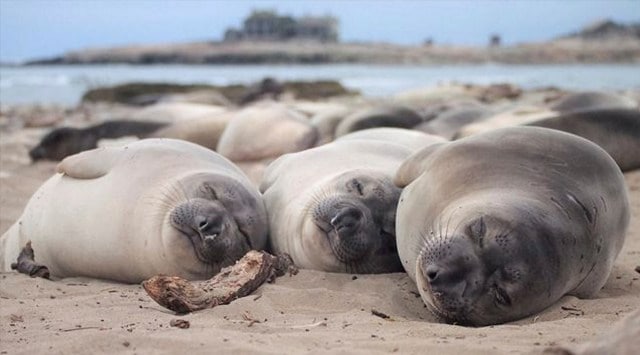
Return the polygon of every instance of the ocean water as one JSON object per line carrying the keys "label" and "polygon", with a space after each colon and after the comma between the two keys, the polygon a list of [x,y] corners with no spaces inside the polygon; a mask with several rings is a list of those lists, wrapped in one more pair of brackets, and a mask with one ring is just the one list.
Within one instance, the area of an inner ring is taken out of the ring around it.
{"label": "ocean water", "polygon": [[429,86],[452,81],[481,84],[508,82],[527,88],[551,86],[576,90],[611,90],[640,89],[640,65],[510,65],[494,64],[472,65],[430,66],[400,65],[365,65],[361,64],[333,65],[154,65],[150,66],[120,65],[31,66],[23,67],[0,66],[0,104],[54,103],[73,106],[79,102],[83,93],[90,88],[114,85],[129,82],[167,82],[189,84],[198,83],[222,85],[237,83],[253,83],[267,76],[282,80],[312,80],[327,79],[338,80],[344,85],[369,96],[388,96],[404,90]]}

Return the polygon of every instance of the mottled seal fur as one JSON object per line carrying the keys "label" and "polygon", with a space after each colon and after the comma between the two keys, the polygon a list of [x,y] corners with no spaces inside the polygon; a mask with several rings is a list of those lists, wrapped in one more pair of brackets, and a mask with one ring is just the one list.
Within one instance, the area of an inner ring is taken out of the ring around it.
{"label": "mottled seal fur", "polygon": [[596,109],[598,110],[583,111],[565,114],[533,122],[527,125],[531,126],[544,127],[558,130],[574,134],[587,139],[597,144],[610,154],[622,171],[627,171],[640,168],[640,110],[636,109]]}
{"label": "mottled seal fur", "polygon": [[417,285],[422,298],[429,309],[448,322],[477,326],[507,322],[531,315],[548,307],[564,295],[592,298],[604,284],[623,243],[629,220],[629,199],[623,176],[613,159],[597,145],[577,136],[549,129],[533,127],[515,127],[501,129],[448,143],[431,146],[416,153],[404,162],[396,177],[397,186],[405,187],[398,206],[396,226],[399,254],[404,268]]}

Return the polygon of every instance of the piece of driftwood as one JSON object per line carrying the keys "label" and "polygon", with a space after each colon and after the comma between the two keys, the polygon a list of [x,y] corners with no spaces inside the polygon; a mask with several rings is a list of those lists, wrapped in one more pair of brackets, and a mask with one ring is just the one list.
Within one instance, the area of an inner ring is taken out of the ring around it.
{"label": "piece of driftwood", "polygon": [[276,276],[283,276],[287,271],[291,274],[298,273],[289,255],[274,256],[263,251],[255,251],[251,250],[233,265],[223,269],[211,279],[204,281],[189,281],[179,277],[163,276],[164,275],[155,276],[143,282],[142,286],[152,299],[162,306],[178,313],[186,313],[213,307],[223,304],[227,304],[236,299],[250,294],[266,281],[272,282]]}
{"label": "piece of driftwood", "polygon": [[20,273],[26,274],[32,277],[41,277],[46,279],[50,279],[50,273],[48,268],[44,265],[35,262],[34,252],[31,246],[31,241],[29,241],[21,251],[18,257],[17,262],[11,264],[11,269],[19,272]]}

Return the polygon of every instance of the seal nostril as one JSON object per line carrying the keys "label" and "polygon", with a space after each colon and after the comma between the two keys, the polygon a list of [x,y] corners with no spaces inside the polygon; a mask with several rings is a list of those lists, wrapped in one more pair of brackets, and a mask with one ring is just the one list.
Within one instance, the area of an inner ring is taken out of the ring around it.
{"label": "seal nostril", "polygon": [[208,218],[204,216],[197,216],[195,219],[195,221],[198,227],[198,230],[202,232],[206,230],[210,225],[210,222]]}
{"label": "seal nostril", "polygon": [[429,282],[433,282],[437,279],[439,272],[440,271],[438,267],[434,265],[430,265],[426,268],[425,273]]}
{"label": "seal nostril", "polygon": [[352,207],[347,207],[338,211],[334,217],[330,221],[331,225],[337,230],[345,228],[351,228],[356,226],[360,219],[362,214],[360,210],[356,208]]}

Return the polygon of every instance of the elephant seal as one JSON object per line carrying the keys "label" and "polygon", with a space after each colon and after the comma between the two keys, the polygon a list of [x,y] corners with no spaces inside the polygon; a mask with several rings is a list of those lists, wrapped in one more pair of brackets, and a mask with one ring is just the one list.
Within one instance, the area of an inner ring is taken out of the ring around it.
{"label": "elephant seal", "polygon": [[46,265],[55,277],[82,276],[136,283],[158,274],[174,275],[189,279],[204,279],[216,274],[222,267],[232,264],[250,249],[262,249],[266,244],[268,228],[263,201],[258,191],[237,167],[216,153],[191,143],[169,139],[146,139],[122,147],[96,149],[68,157],[57,166],[57,174],[44,183],[29,201],[21,217],[0,239],[0,267],[7,271],[25,244],[31,241],[37,262]]}
{"label": "elephant seal", "polygon": [[319,138],[317,144],[318,145],[329,143],[335,139],[335,134],[336,128],[344,118],[353,112],[352,108],[343,107],[330,110],[313,115],[310,120],[311,123],[318,131]]}
{"label": "elephant seal", "polygon": [[343,119],[337,126],[335,132],[335,136],[339,137],[352,132],[369,128],[384,127],[411,128],[422,122],[423,118],[415,111],[407,107],[401,106],[379,106],[381,107],[367,108],[356,111]]}
{"label": "elephant seal", "polygon": [[406,271],[416,283],[423,301],[433,313],[449,322],[478,326],[502,323],[526,317],[547,308],[564,295],[591,297],[604,285],[623,243],[630,216],[629,200],[623,175],[609,155],[595,144],[577,136],[549,129],[534,127],[512,127],[426,148],[407,159],[399,169],[395,181],[399,187],[404,187],[397,213],[396,229],[399,256]]}
{"label": "elephant seal", "polygon": [[227,126],[221,136],[216,149],[222,155],[235,162],[255,161],[276,158],[283,154],[303,150],[314,146],[318,138],[317,130],[304,116],[293,111],[280,104],[269,103],[251,107],[239,111]]}
{"label": "elephant seal", "polygon": [[527,105],[528,106],[522,106],[484,118],[481,121],[468,124],[463,126],[453,135],[452,139],[458,139],[481,133],[487,132],[501,128],[521,125],[547,118],[556,116],[560,113],[547,108]]}
{"label": "elephant seal", "polygon": [[596,109],[588,111],[581,111],[540,120],[527,124],[531,126],[550,128],[574,134],[587,139],[597,144],[611,155],[622,171],[627,171],[640,168],[640,131],[640,109]]}
{"label": "elephant seal", "polygon": [[561,98],[550,106],[552,110],[564,113],[587,110],[602,109],[637,109],[639,104],[629,97],[602,92],[581,92],[567,95]]}
{"label": "elephant seal", "polygon": [[448,110],[438,115],[430,121],[424,122],[414,127],[415,130],[421,131],[429,134],[433,134],[441,136],[449,140],[453,138],[461,127],[473,123],[482,121],[492,113],[488,108],[481,106],[469,106]]}
{"label": "elephant seal", "polygon": [[132,113],[131,118],[138,120],[147,120],[160,121],[168,123],[197,118],[202,118],[214,116],[227,111],[225,107],[211,105],[186,102],[159,102],[152,105],[147,106]]}
{"label": "elephant seal", "polygon": [[[413,152],[435,142],[443,142],[442,138],[411,131],[399,130],[391,133],[386,141],[379,136],[369,139],[362,135],[358,138],[350,139],[346,136],[330,143],[300,152],[284,155],[269,165],[260,187],[268,210],[270,230],[270,246],[275,253],[288,253],[298,267],[331,272],[378,273],[402,271],[395,247],[395,212],[401,190],[393,185],[393,175],[403,160]],[[421,136],[421,141],[417,143],[416,136]]]}
{"label": "elephant seal", "polygon": [[33,148],[29,151],[29,155],[34,162],[40,160],[48,160],[59,161],[71,155],[98,147],[98,141],[102,139],[111,139],[129,136],[134,136],[143,138],[147,136],[167,125],[165,123],[157,122],[134,121],[128,120],[111,120],[85,128],[62,127],[54,129],[45,135],[37,146]]}
{"label": "elephant seal", "polygon": [[227,112],[210,116],[212,117],[198,118],[174,122],[151,134],[149,138],[168,138],[179,139],[194,143],[212,150],[216,150],[219,140],[227,126],[235,114],[234,112]]}

